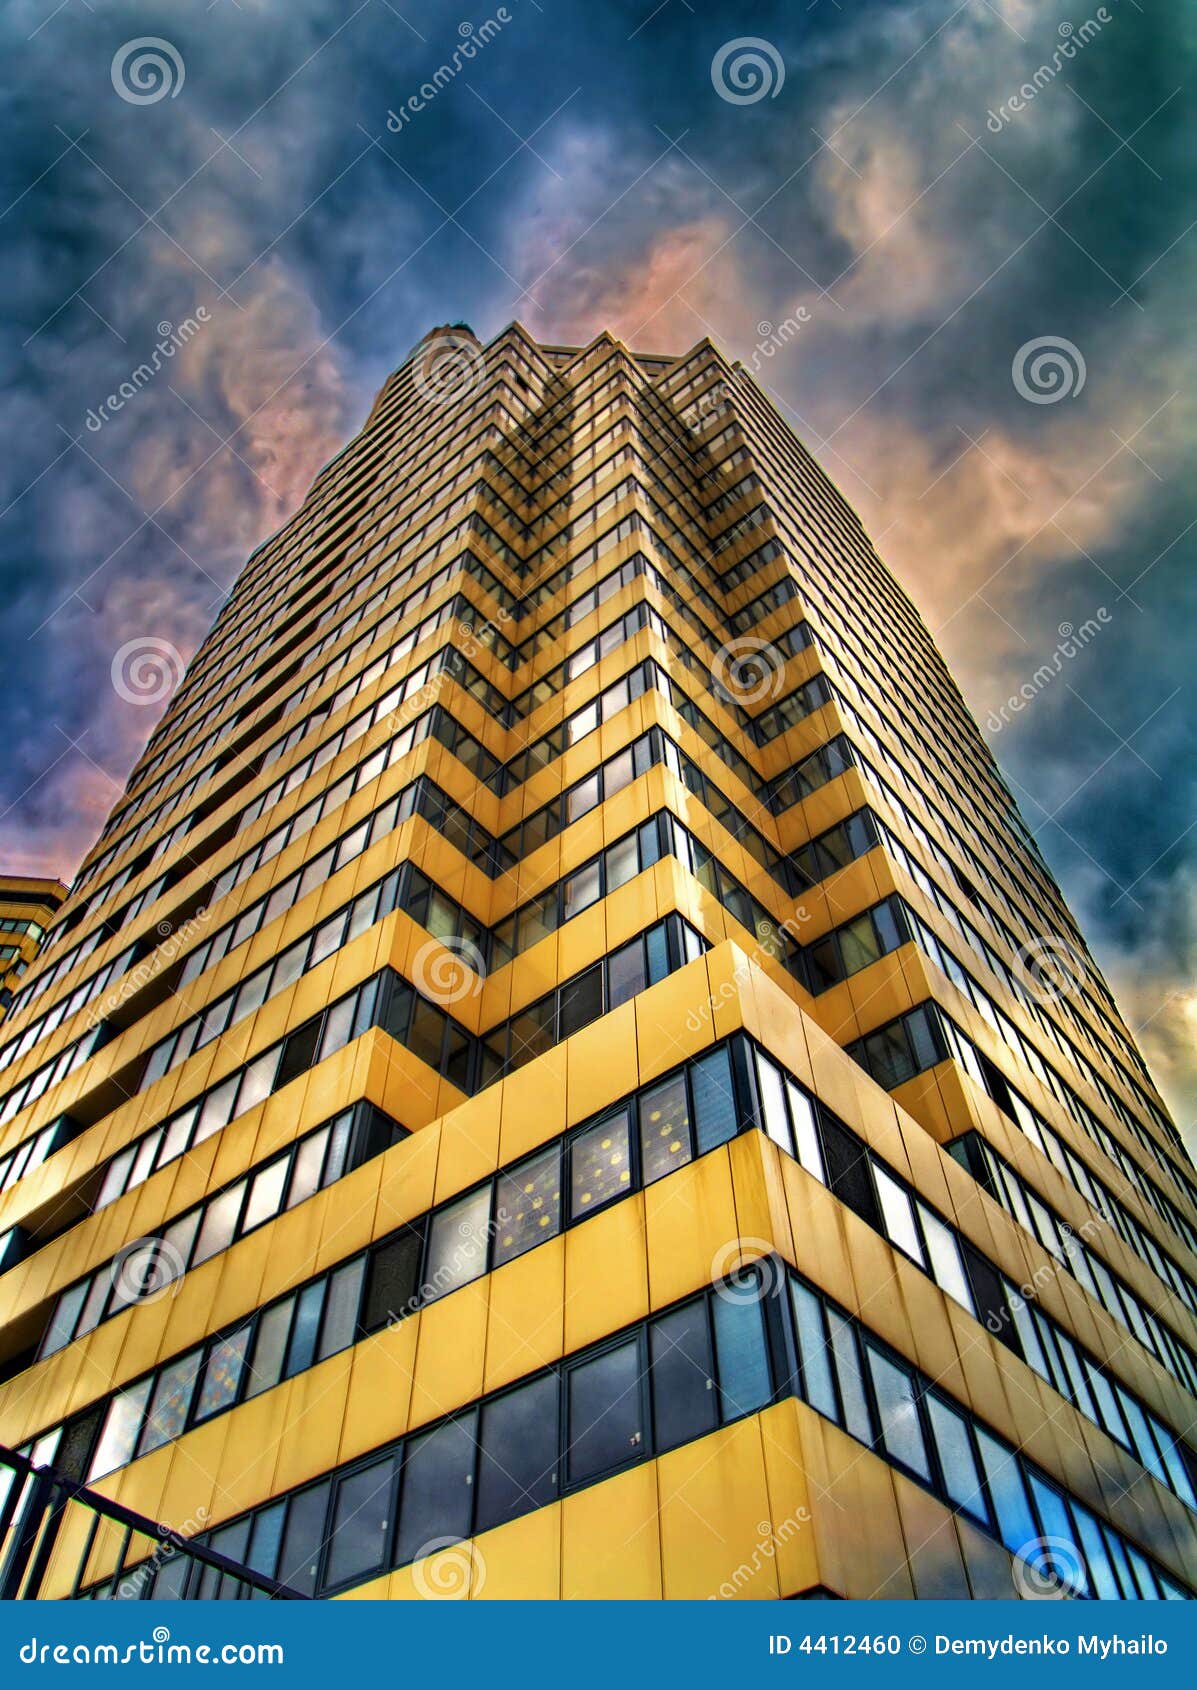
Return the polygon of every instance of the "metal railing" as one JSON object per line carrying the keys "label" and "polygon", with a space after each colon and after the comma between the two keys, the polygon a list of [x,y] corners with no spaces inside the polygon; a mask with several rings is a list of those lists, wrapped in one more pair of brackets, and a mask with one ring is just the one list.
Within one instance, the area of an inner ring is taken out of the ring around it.
{"label": "metal railing", "polygon": [[[50,1466],[37,1466],[27,1457],[0,1444],[0,1600],[37,1599],[43,1595],[53,1565],[53,1594],[68,1599],[142,1599],[156,1594],[177,1599],[260,1599],[307,1600],[302,1594],[213,1549],[114,1502]],[[55,1563],[58,1545],[79,1543],[67,1572]],[[90,1517],[81,1533],[71,1515],[81,1509]]]}

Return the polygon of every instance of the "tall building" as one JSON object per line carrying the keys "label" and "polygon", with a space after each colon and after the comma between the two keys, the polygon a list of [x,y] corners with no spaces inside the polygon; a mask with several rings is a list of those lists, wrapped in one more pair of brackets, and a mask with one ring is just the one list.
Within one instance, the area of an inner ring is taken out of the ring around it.
{"label": "tall building", "polygon": [[55,879],[0,874],[0,1021],[4,1016],[21,979],[38,953],[50,921],[67,896],[67,887]]}
{"label": "tall building", "polygon": [[[11,1008],[0,1050],[0,1443],[145,1521],[157,1521],[301,1595],[524,1597],[1189,1597],[1197,1580],[1197,1181],[1172,1121],[940,655],[853,513],[746,372],[705,341],[681,358],[636,355],[606,333],[585,349],[536,344],[518,324],[484,347],[460,324],[429,335],[384,386],[360,435],[320,473],[300,511],[252,557],[146,748]],[[50,1509],[23,1534],[44,1595],[214,1595],[221,1571],[136,1547],[106,1517]]]}

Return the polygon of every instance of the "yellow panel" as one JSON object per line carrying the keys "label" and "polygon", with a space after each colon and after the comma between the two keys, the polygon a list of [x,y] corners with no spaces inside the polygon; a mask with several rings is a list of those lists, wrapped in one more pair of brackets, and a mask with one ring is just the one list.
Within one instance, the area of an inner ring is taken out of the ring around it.
{"label": "yellow panel", "polygon": [[709,1283],[737,1263],[739,1232],[727,1150],[719,1149],[648,1186],[643,1196],[648,1253],[650,1304],[656,1310]]}
{"label": "yellow panel", "polygon": [[474,1541],[474,1576],[471,1588],[471,1599],[496,1600],[533,1600],[556,1599],[560,1593],[561,1537],[561,1504],[554,1504],[534,1511],[483,1534]]}
{"label": "yellow panel", "polygon": [[660,1534],[657,1513],[657,1463],[648,1463],[566,1497],[562,1503],[562,1597],[576,1600],[657,1599],[661,1596]]}
{"label": "yellow panel", "polygon": [[662,1456],[658,1462],[663,1591],[666,1599],[774,1599],[779,1595],[760,1427],[755,1416]]}
{"label": "yellow panel", "polygon": [[347,1461],[403,1434],[407,1428],[415,1358],[418,1321],[414,1317],[401,1320],[355,1345],[351,1351],[352,1371],[337,1460]]}
{"label": "yellow panel", "polygon": [[487,1320],[489,1283],[484,1279],[464,1286],[425,1307],[415,1318],[419,1323],[410,1414],[412,1426],[420,1425],[469,1402],[481,1394]]}
{"label": "yellow panel", "polygon": [[608,1209],[565,1233],[566,1289],[565,1320],[565,1348],[568,1353],[643,1317],[648,1311],[648,1290],[643,1196],[618,1201]]}
{"label": "yellow panel", "polygon": [[491,1391],[560,1358],[562,1353],[565,1262],[565,1238],[559,1237],[503,1265],[490,1277],[490,1313],[486,1343],[485,1391]]}

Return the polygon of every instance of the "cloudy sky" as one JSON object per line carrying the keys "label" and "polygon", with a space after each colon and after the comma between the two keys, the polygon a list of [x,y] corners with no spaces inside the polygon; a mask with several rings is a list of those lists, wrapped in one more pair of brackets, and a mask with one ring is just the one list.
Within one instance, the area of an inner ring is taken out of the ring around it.
{"label": "cloudy sky", "polygon": [[[5,237],[0,548],[6,630],[0,799],[0,866],[69,876],[114,801],[157,713],[113,689],[112,660],[128,640],[153,637],[191,656],[247,553],[299,502],[313,473],[361,422],[378,385],[431,323],[465,318],[485,340],[517,316],[539,337],[583,341],[607,326],[642,350],[682,351],[705,333],[748,363],[861,514],[938,637],[1184,1126],[1197,1111],[1197,881],[1191,643],[1197,496],[1184,447],[1192,439],[1194,250],[1192,81],[1197,9],[1182,0],[836,0],[731,7],[688,0],[522,0],[448,8],[431,0],[174,0],[168,5],[8,0],[0,24],[9,91],[0,115],[0,219]],[[198,331],[120,411],[104,402],[188,318]],[[417,112],[406,103],[472,32],[477,48]],[[1082,651],[1057,660],[1070,630],[1089,628]]]}

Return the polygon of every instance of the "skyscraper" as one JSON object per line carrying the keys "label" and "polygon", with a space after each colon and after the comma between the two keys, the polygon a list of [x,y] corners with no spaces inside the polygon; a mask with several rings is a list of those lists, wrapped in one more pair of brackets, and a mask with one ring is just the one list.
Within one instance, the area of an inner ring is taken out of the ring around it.
{"label": "skyscraper", "polygon": [[18,984],[39,951],[48,923],[65,898],[67,888],[55,879],[0,874],[0,1020],[5,1013]]}
{"label": "skyscraper", "polygon": [[[321,472],[297,514],[251,558],[146,748],[5,1020],[0,1058],[0,1443],[302,1595],[522,1597],[1188,1597],[1196,1578],[1197,1182],[1172,1121],[940,655],[851,510],[746,372],[705,341],[681,358],[637,355],[606,334],[584,349],[537,344],[516,324],[486,347],[462,324],[432,332],[384,386],[360,435]],[[220,1572],[136,1550],[83,1515],[41,1553],[43,1594],[214,1595]]]}

